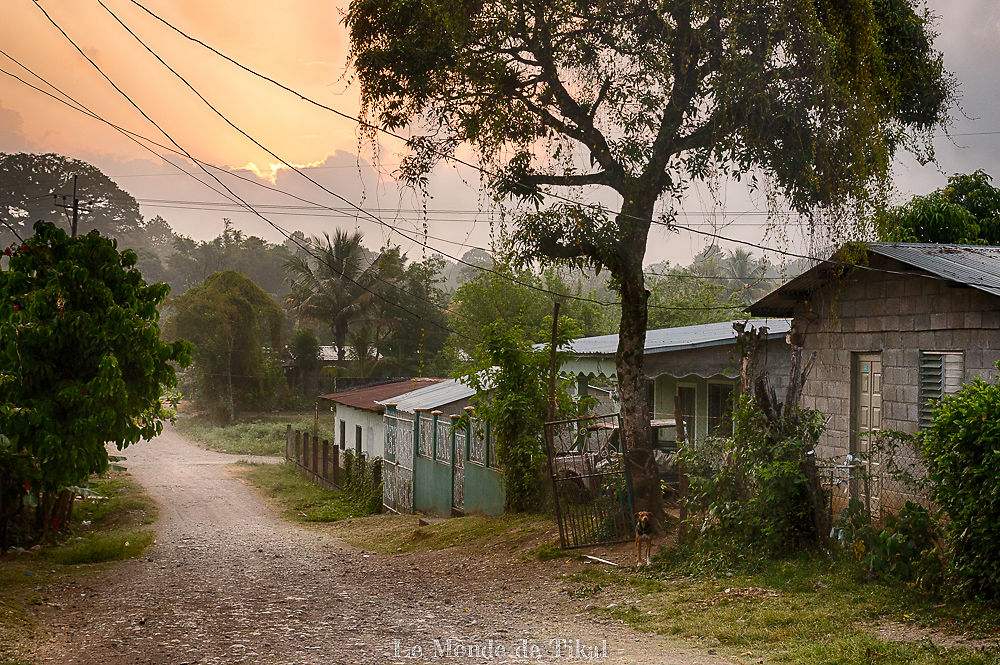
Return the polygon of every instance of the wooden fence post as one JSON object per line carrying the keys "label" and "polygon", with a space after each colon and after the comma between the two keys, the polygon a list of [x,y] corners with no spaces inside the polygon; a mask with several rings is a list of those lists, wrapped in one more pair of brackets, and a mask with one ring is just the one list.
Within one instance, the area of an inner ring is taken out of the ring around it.
{"label": "wooden fence post", "polygon": [[324,479],[329,479],[330,474],[329,463],[329,456],[330,448],[328,440],[324,439],[322,442],[322,472],[321,474]]}
{"label": "wooden fence post", "polygon": [[311,461],[312,470],[314,474],[321,475],[319,464],[320,459],[319,454],[320,453],[319,446],[319,440],[318,436],[314,434],[311,438],[312,443],[311,454],[312,452]]}
{"label": "wooden fence post", "polygon": [[339,457],[340,450],[335,444],[331,450],[332,454],[333,480],[334,485],[340,487],[340,455]]}
{"label": "wooden fence post", "polygon": [[309,470],[310,458],[310,435],[308,431],[303,431],[302,437],[303,439],[303,448],[302,467],[307,470]]}
{"label": "wooden fence post", "polygon": [[290,459],[291,455],[292,439],[292,427],[289,423],[286,427],[286,434],[285,459],[286,461]]}
{"label": "wooden fence post", "polygon": [[295,432],[295,461],[297,464],[301,461],[302,439],[301,441],[302,434],[300,430],[296,429]]}

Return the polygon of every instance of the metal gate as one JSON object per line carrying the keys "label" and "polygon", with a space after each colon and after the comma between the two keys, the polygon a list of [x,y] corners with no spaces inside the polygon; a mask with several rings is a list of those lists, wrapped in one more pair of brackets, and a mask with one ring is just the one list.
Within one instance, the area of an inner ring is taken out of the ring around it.
{"label": "metal gate", "polygon": [[386,508],[395,512],[404,512],[408,513],[413,511],[414,428],[413,419],[386,414],[385,419],[385,457],[382,469],[383,479],[383,503]]}
{"label": "metal gate", "polygon": [[452,494],[452,506],[453,512],[464,512],[464,469],[468,451],[467,444],[467,431],[465,427],[455,428],[454,435],[454,446],[452,482],[453,483]]}
{"label": "metal gate", "polygon": [[625,462],[621,437],[621,420],[618,414],[606,415],[545,423],[550,473],[552,478],[557,520],[562,548],[569,548],[628,540],[633,535],[631,486]]}

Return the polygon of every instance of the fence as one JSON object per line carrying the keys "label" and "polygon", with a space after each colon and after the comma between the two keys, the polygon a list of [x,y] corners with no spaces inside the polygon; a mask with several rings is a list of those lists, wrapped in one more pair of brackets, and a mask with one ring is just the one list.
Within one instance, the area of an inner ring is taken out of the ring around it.
{"label": "fence", "polygon": [[[302,475],[319,485],[332,489],[340,488],[345,475],[345,461],[336,445],[331,446],[328,440],[313,436],[307,431],[293,430],[291,425],[286,425],[285,461],[294,463]],[[383,481],[384,466],[381,459],[368,460],[363,454],[356,462],[361,471],[370,467],[371,482],[375,485]],[[363,472],[360,477],[366,477]]]}
{"label": "fence", "polygon": [[489,429],[484,423],[470,417],[464,425],[458,425],[459,415],[445,416],[440,411],[419,411],[414,414],[397,412],[393,406],[387,406],[385,417],[385,463],[383,469],[383,503],[386,508],[398,512],[422,511],[444,515],[479,513],[498,515],[504,512],[505,497],[501,475],[497,465]]}

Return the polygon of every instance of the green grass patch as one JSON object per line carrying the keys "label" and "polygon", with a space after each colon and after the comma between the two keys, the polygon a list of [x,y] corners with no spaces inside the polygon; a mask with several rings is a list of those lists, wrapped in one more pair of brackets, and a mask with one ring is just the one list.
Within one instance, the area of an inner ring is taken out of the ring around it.
{"label": "green grass patch", "polygon": [[279,505],[288,519],[300,522],[331,522],[367,516],[370,512],[366,506],[351,494],[340,490],[332,490],[321,487],[304,478],[294,466],[288,463],[272,464],[254,464],[238,462],[230,467],[240,476],[259,489],[269,498]]}
{"label": "green grass patch", "polygon": [[[948,649],[932,646],[933,640],[947,641],[946,636],[964,633],[992,639],[1000,636],[1000,614],[995,608],[945,601],[899,583],[866,580],[855,562],[840,556],[812,554],[781,561],[760,561],[749,569],[692,573],[692,566],[664,565],[665,557],[659,557],[660,566],[649,569],[590,568],[568,577],[570,596],[597,599],[598,610],[639,630],[686,638],[727,650],[733,657],[749,653],[746,662],[806,663],[813,665],[868,663],[934,663],[947,664],[1000,663],[1000,650],[957,645]],[[891,624],[908,628],[895,642],[877,634],[879,626]]]}
{"label": "green grass patch", "polygon": [[[222,426],[212,423],[208,418],[201,416],[184,417],[176,419],[176,427],[185,436],[213,451],[232,454],[268,456],[283,456],[285,449],[286,425],[291,424],[293,429],[311,432],[315,423],[313,413],[279,413],[260,416],[255,416],[249,420]],[[334,421],[330,412],[320,412],[319,433],[321,439],[334,440]]]}
{"label": "green grass patch", "polygon": [[[34,638],[37,629],[29,608],[45,602],[46,590],[50,585],[89,577],[105,571],[110,562],[139,556],[155,540],[153,531],[141,528],[155,521],[156,514],[155,505],[140,485],[124,472],[109,471],[103,478],[92,479],[90,488],[101,497],[75,501],[70,526],[53,541],[37,550],[25,553],[12,550],[0,558],[0,645],[11,645]],[[0,665],[20,662],[4,653],[0,658]]]}

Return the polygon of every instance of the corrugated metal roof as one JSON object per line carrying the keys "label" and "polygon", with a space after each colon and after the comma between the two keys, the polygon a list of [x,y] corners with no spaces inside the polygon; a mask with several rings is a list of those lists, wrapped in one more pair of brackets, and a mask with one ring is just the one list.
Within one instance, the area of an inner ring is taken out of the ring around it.
{"label": "corrugated metal roof", "polygon": [[[685,349],[699,348],[717,345],[735,343],[736,334],[733,325],[734,321],[723,322],[661,329],[647,331],[645,345],[645,355]],[[616,334],[576,339],[562,349],[573,353],[578,356],[605,355],[615,355],[620,337]],[[790,329],[790,320],[783,318],[751,320],[749,325],[758,328],[767,326],[771,338],[784,336]]]}
{"label": "corrugated metal roof", "polygon": [[872,243],[868,246],[870,251],[902,262],[947,279],[1000,296],[1000,246],[955,245],[918,243]]}
{"label": "corrugated metal roof", "polygon": [[319,396],[322,398],[351,407],[369,411],[380,412],[384,411],[384,402],[394,400],[397,396],[414,391],[415,386],[426,386],[447,381],[441,378],[415,378],[405,380]]}
{"label": "corrugated metal roof", "polygon": [[458,380],[452,379],[406,393],[392,399],[385,399],[378,402],[383,406],[387,403],[395,403],[398,411],[413,413],[416,408],[433,410],[459,400],[467,399],[477,392]]}
{"label": "corrugated metal roof", "polygon": [[[901,262],[935,276],[1000,296],[1000,247],[990,246],[919,243],[869,243],[866,248],[872,253]],[[755,315],[787,316],[791,314],[796,304],[806,299],[810,293],[831,280],[841,267],[838,250],[831,256],[831,262],[822,262],[773,291],[748,307],[747,311]]]}

